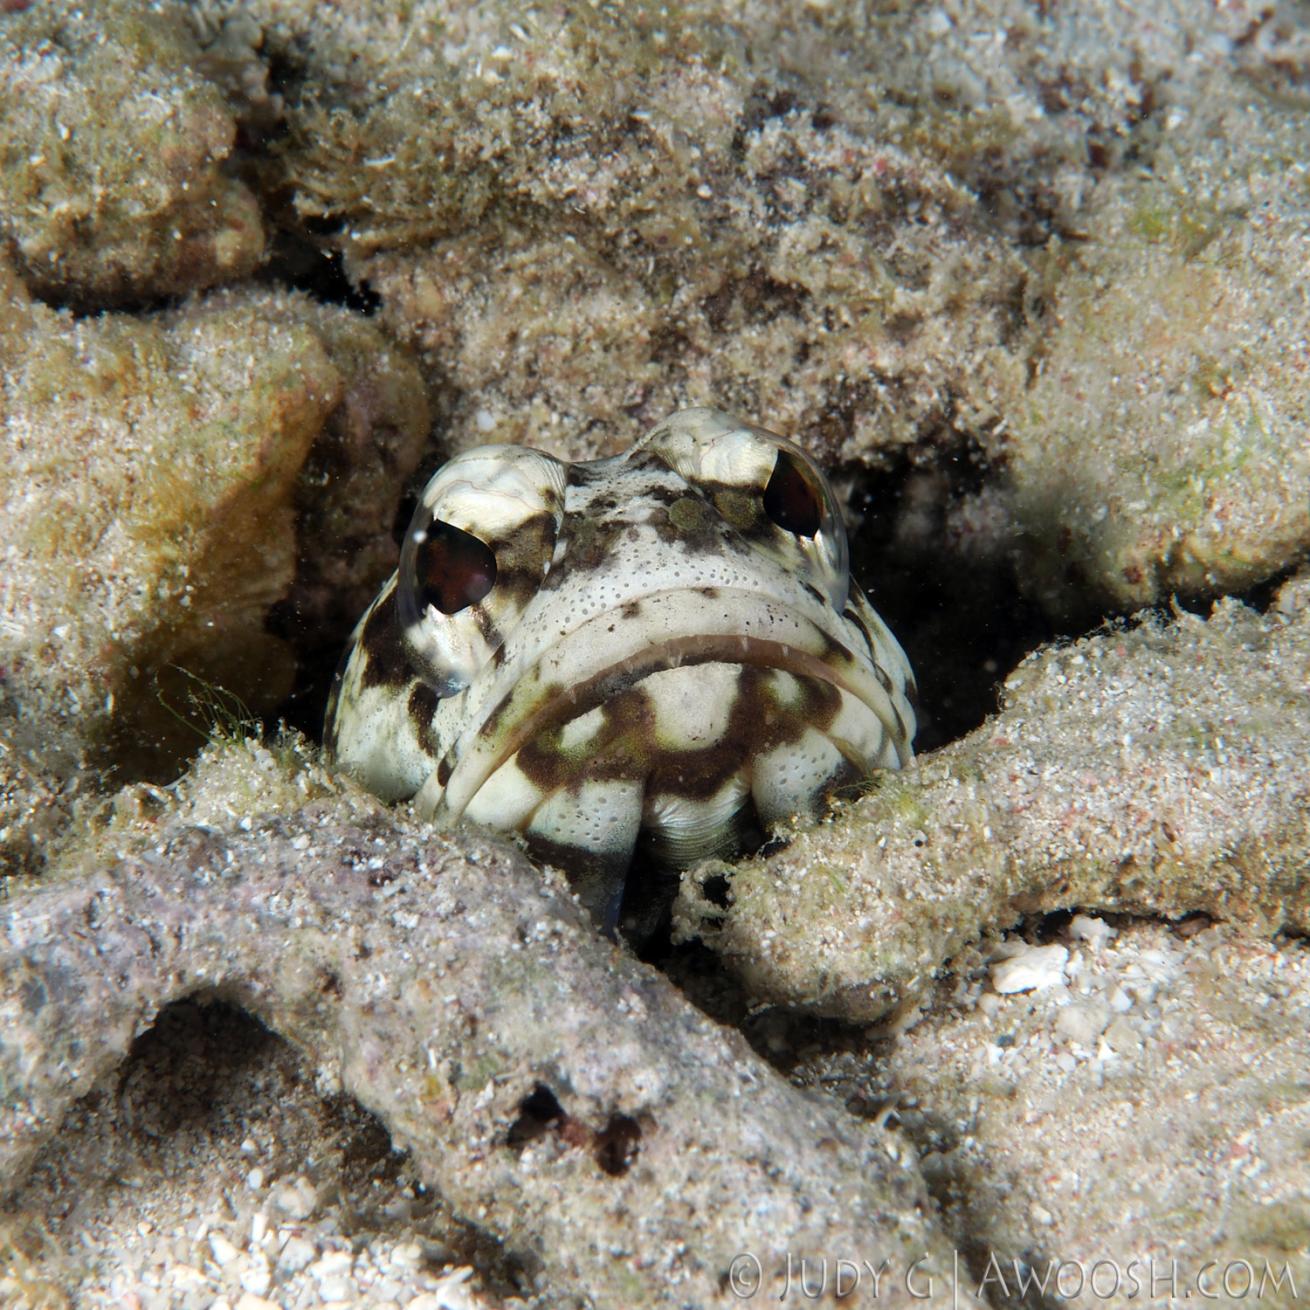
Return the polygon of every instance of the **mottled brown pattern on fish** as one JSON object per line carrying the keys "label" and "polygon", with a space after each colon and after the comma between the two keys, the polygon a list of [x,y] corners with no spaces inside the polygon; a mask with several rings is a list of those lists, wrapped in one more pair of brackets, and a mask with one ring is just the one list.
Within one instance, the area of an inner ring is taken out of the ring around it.
{"label": "mottled brown pattern on fish", "polygon": [[872,658],[874,652],[874,645],[872,637],[866,625],[854,609],[848,606],[843,612],[843,618],[860,633],[867,651]]}
{"label": "mottled brown pattern on fish", "polygon": [[413,676],[402,642],[402,631],[396,611],[395,589],[393,585],[376,603],[365,624],[359,642],[367,658],[362,670],[361,687],[365,689],[378,686],[392,688],[403,687]]}
{"label": "mottled brown pattern on fish", "polygon": [[[417,811],[446,823],[463,816],[524,831],[533,849],[568,868],[588,906],[611,923],[634,842],[660,861],[680,862],[761,837],[760,810],[774,823],[792,812],[813,812],[834,784],[910,757],[913,681],[903,655],[849,579],[844,529],[829,484],[799,447],[713,410],[675,414],[623,455],[571,466],[522,447],[489,446],[459,456],[430,480],[402,545],[401,565],[361,627],[331,701],[324,739],[333,757],[386,798],[414,796]],[[453,555],[435,580],[416,562],[432,524],[449,526],[481,543],[471,554]]]}
{"label": "mottled brown pattern on fish", "polygon": [[432,724],[438,702],[435,692],[425,684],[416,682],[409,693],[407,704],[416,737],[424,750],[431,754],[439,754],[440,747],[432,731]]}
{"label": "mottled brown pattern on fish", "polygon": [[659,744],[658,708],[640,682],[602,700],[603,724],[594,735],[568,748],[560,743],[568,724],[594,708],[589,700],[567,718],[545,727],[519,749],[515,761],[526,777],[546,795],[574,779],[584,765],[587,777],[599,780],[625,779],[644,782],[647,792],[704,801],[717,794],[727,780],[741,772],[749,779],[749,761],[773,748],[799,740],[810,726],[823,731],[831,726],[841,708],[841,695],[833,686],[813,678],[795,677],[801,693],[796,704],[784,705],[779,698],[770,671],[746,666],[738,668],[737,690],[724,732],[715,742],[693,749],[673,749]]}

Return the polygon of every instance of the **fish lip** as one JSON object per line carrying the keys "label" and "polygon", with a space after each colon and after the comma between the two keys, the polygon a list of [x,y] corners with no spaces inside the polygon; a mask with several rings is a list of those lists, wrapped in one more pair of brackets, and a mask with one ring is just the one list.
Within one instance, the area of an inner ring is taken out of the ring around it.
{"label": "fish lip", "polygon": [[[489,728],[499,731],[498,721],[515,712],[514,699],[556,648],[547,647],[531,665],[452,746],[414,799],[419,816],[444,823],[456,821],[493,773],[541,731],[571,720],[652,674],[674,668],[705,663],[721,663],[779,670],[820,679],[866,704],[898,742],[893,723],[896,718],[891,687],[878,679],[876,661],[837,640],[826,628],[791,605],[770,597],[766,602],[775,616],[782,615],[806,632],[822,654],[787,641],[740,633],[685,633],[646,644],[569,685],[543,684],[531,695],[495,751],[476,749]],[[585,633],[613,618],[622,605],[592,617],[569,633],[558,646],[585,641]],[[695,590],[670,589],[658,595],[705,599]],[[739,588],[739,597],[759,602],[757,595]],[[720,602],[729,589],[720,588],[713,599]],[[903,765],[909,755],[897,747]],[[849,666],[846,674],[834,660]]]}

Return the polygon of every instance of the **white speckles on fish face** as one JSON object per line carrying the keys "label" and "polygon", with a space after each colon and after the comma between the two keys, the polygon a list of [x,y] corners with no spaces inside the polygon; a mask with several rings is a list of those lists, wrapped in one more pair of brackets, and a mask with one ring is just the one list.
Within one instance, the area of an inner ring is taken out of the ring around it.
{"label": "white speckles on fish face", "polygon": [[752,772],[752,796],[761,820],[766,825],[776,823],[797,812],[795,796],[816,794],[842,776],[846,762],[835,744],[820,730],[808,727],[798,739],[775,747],[757,757]]}
{"label": "white speckles on fish face", "polygon": [[452,460],[429,484],[407,538],[400,569],[358,628],[329,712],[327,744],[344,766],[386,797],[415,795],[418,811],[445,822],[467,818],[523,833],[552,859],[585,871],[586,900],[608,915],[638,835],[657,858],[675,865],[730,845],[737,834],[814,807],[835,784],[908,760],[913,724],[910,669],[894,640],[848,576],[845,534],[827,482],[798,447],[711,410],[675,414],[622,456],[571,466],[522,448],[486,447]]}

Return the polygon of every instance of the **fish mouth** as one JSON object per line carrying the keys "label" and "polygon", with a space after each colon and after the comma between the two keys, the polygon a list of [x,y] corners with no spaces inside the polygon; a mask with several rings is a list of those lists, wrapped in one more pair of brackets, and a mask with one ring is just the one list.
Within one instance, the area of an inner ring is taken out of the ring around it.
{"label": "fish mouth", "polygon": [[[443,823],[457,821],[489,778],[529,742],[607,702],[657,672],[712,663],[777,671],[822,683],[855,700],[877,718],[899,764],[908,762],[911,729],[895,702],[900,698],[890,675],[862,652],[855,653],[812,617],[789,604],[743,589],[716,588],[691,591],[672,589],[642,596],[635,615],[630,604],[592,616],[545,650],[520,678],[491,688],[484,709],[456,741],[415,798],[418,814]],[[834,740],[856,771],[863,774],[889,761]],[[601,662],[591,652],[617,646],[620,651]],[[622,614],[623,628],[614,622]]]}

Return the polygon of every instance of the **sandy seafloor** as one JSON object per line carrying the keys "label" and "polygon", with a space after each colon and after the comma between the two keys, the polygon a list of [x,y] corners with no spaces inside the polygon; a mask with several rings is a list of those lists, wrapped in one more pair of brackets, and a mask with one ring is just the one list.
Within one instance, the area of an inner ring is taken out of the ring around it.
{"label": "sandy seafloor", "polygon": [[[866,1113],[880,1107],[924,1145],[924,1165],[960,1242],[964,1283],[987,1288],[999,1302],[1017,1301],[1025,1279],[1108,1302],[1138,1286],[1164,1298],[1296,1304],[1304,1284],[1305,1141],[1310,1122],[1304,1089],[1310,962],[1300,944],[1278,948],[1213,928],[1182,933],[1148,923],[1109,924],[1088,917],[1077,922],[1064,968],[1035,960],[1041,991],[1001,995],[984,972],[954,982],[916,1027],[861,1051],[801,1050],[802,1075]],[[346,1100],[323,1096],[291,1049],[237,1013],[221,1007],[171,1011],[111,1085],[78,1108],[20,1196],[11,1236],[26,1258],[13,1264],[5,1292],[13,1304],[150,1307],[397,1306],[431,1310],[516,1304],[497,1289],[497,1250],[452,1220],[388,1149],[383,1129]],[[1281,1256],[1260,1233],[1248,1247],[1225,1221],[1238,1203],[1280,1218],[1288,1241]],[[1012,1218],[1033,1233],[1026,1269],[1016,1265],[1007,1227]],[[1076,1214],[1077,1242],[1045,1245],[1042,1237],[1065,1226],[1065,1207]],[[838,1261],[860,1253],[834,1250],[827,1276],[835,1286]]]}

